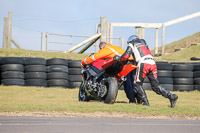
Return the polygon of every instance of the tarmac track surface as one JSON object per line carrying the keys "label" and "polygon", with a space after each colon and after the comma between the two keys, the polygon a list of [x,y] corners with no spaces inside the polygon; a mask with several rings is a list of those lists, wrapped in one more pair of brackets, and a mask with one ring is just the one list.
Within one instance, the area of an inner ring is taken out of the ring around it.
{"label": "tarmac track surface", "polygon": [[155,119],[142,119],[108,118],[90,118],[60,117],[12,117],[0,116],[0,133],[135,133],[190,133],[200,133],[200,120],[187,120]]}

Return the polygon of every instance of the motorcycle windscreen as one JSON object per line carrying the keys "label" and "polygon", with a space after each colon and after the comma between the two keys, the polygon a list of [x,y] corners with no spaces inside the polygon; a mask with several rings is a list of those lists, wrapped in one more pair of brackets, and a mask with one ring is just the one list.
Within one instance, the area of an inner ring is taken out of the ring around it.
{"label": "motorcycle windscreen", "polygon": [[122,70],[119,74],[118,72],[118,75],[121,79],[122,76],[125,76],[129,73],[136,68],[136,66],[131,64],[127,64],[129,65],[124,65]]}

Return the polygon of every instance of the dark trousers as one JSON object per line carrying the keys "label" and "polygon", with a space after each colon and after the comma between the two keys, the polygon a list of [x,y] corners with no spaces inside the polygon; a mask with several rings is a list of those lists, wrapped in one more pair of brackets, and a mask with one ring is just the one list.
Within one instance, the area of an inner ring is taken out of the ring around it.
{"label": "dark trousers", "polygon": [[136,103],[135,97],[134,86],[134,79],[136,71],[137,70],[134,70],[130,72],[126,77],[127,79],[124,83],[124,90],[126,94],[127,98],[128,98],[130,103],[132,102]]}

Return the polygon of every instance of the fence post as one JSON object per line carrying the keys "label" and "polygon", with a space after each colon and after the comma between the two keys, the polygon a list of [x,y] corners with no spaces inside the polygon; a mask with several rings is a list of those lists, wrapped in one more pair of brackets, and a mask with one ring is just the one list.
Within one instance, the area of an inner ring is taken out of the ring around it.
{"label": "fence post", "polygon": [[157,57],[158,53],[158,28],[155,28],[155,54]]}
{"label": "fence post", "polygon": [[113,28],[112,23],[109,23],[108,26],[108,42],[106,42],[112,44],[113,30]]}
{"label": "fence post", "polygon": [[[95,44],[95,51],[97,54],[98,48],[98,41],[96,41]],[[100,26],[99,24],[96,24],[96,29],[95,33],[98,34],[98,30]]]}
{"label": "fence post", "polygon": [[144,39],[145,30],[144,27],[141,27],[141,39]]}
{"label": "fence post", "polygon": [[45,51],[45,44],[46,42],[45,43],[46,38],[46,36],[45,38],[46,34],[47,33],[43,32],[41,34],[41,51]]}
{"label": "fence post", "polygon": [[124,38],[121,37],[120,40],[120,45],[123,50],[124,48]]}
{"label": "fence post", "polygon": [[9,12],[8,15],[8,37],[7,37],[8,39],[8,43],[7,48],[10,49],[11,48],[12,34],[12,12]]}
{"label": "fence post", "polygon": [[107,17],[102,17],[100,18],[101,22],[100,24],[101,28],[100,31],[101,33],[100,42],[106,42],[107,40],[107,29],[108,25],[107,21]]}
{"label": "fence post", "polygon": [[4,27],[3,40],[3,48],[8,48],[8,18],[5,17],[4,20]]}
{"label": "fence post", "polygon": [[162,24],[162,55],[166,54],[165,53],[165,24]]}

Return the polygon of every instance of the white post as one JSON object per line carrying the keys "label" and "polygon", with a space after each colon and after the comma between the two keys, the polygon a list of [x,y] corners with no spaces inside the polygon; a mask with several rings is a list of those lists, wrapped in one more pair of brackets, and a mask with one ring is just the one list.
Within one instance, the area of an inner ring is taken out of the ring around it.
{"label": "white post", "polygon": [[155,54],[157,57],[158,53],[158,28],[155,28]]}
{"label": "white post", "polygon": [[4,27],[3,40],[3,48],[8,48],[8,19],[6,16],[4,19]]}
{"label": "white post", "polygon": [[107,28],[108,26],[107,21],[107,17],[101,17],[100,19],[101,21],[100,26],[101,24],[101,29],[100,30],[101,34],[100,41],[102,42],[106,42],[107,40]]}
{"label": "white post", "polygon": [[165,51],[165,24],[163,24],[162,27],[162,55],[166,54],[165,53],[164,49]]}
{"label": "white post", "polygon": [[46,51],[48,51],[48,33],[45,33],[46,43]]}
{"label": "white post", "polygon": [[45,43],[46,38],[46,36],[45,38],[46,34],[47,33],[43,32],[41,34],[41,51],[45,51],[45,47],[46,41]]}
{"label": "white post", "polygon": [[6,48],[10,49],[11,48],[12,34],[12,12],[9,12],[8,17],[8,47]]}

